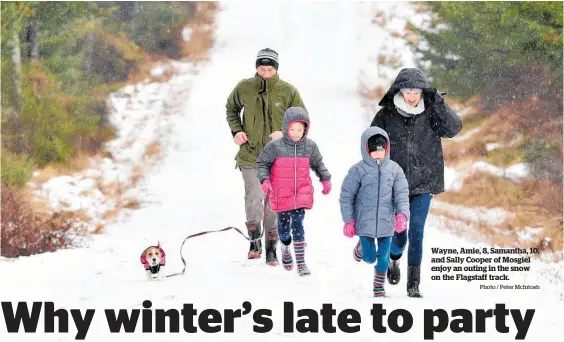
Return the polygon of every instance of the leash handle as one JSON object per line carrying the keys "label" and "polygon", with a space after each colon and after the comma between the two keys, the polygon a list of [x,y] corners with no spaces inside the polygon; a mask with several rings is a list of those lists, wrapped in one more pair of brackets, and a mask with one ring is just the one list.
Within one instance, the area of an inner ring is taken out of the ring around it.
{"label": "leash handle", "polygon": [[165,276],[166,278],[185,274],[186,266],[186,262],[183,256],[182,252],[184,244],[187,240],[192,238],[210,233],[214,233],[227,231],[232,229],[236,231],[247,240],[251,242],[255,242],[261,240],[264,235],[265,228],[263,229],[259,238],[255,239],[251,239],[242,232],[239,228],[230,226],[219,230],[204,231],[187,236],[184,240],[180,248],[180,254],[181,260],[183,264],[183,268],[181,272],[170,274]]}

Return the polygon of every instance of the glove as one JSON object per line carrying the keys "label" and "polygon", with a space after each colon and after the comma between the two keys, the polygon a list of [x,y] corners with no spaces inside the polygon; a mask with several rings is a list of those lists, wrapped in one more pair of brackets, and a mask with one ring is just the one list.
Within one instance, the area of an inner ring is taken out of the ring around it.
{"label": "glove", "polygon": [[270,181],[267,179],[263,181],[261,185],[261,189],[264,194],[267,194],[272,191],[272,187]]}
{"label": "glove", "polygon": [[325,180],[327,181],[321,181],[323,188],[322,193],[325,195],[329,194],[331,190],[331,184],[330,180]]}
{"label": "glove", "polygon": [[431,103],[440,105],[444,103],[444,99],[442,96],[443,94],[447,95],[444,93],[439,92],[436,88],[428,88],[424,90],[424,95]]}
{"label": "glove", "polygon": [[345,223],[344,228],[344,235],[350,238],[351,238],[354,236],[355,230],[355,223],[354,221],[352,222]]}
{"label": "glove", "polygon": [[407,228],[407,220],[406,216],[402,213],[398,213],[396,216],[395,228],[395,232],[398,233],[400,233],[406,230]]}

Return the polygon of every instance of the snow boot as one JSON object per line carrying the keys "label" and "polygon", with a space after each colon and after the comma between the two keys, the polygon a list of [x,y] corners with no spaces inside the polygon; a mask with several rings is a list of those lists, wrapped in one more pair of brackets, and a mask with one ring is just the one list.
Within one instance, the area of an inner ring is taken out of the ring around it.
{"label": "snow boot", "polygon": [[283,268],[289,271],[292,270],[293,266],[293,261],[290,246],[288,241],[288,245],[286,245],[281,241],[282,262]]}
{"label": "snow boot", "polygon": [[262,243],[260,238],[261,234],[261,227],[259,223],[252,221],[246,223],[247,228],[249,237],[252,240],[256,240],[250,242],[250,246],[248,254],[248,259],[256,259],[261,257],[262,253]]}
{"label": "snow boot", "polygon": [[304,257],[305,251],[305,247],[306,245],[304,241],[294,241],[294,250],[296,257],[296,262],[299,276],[307,276],[311,274],[305,263]]}
{"label": "snow boot", "polygon": [[358,262],[362,261],[363,258],[362,253],[362,249],[360,239],[359,240],[353,251],[353,257],[356,262]]}
{"label": "snow boot", "polygon": [[408,273],[407,288],[408,296],[410,297],[417,298],[421,298],[423,297],[419,291],[420,275],[420,266],[408,266]]}
{"label": "snow boot", "polygon": [[276,253],[278,237],[276,232],[271,232],[267,233],[267,239],[265,243],[266,263],[271,266],[277,266],[278,264],[277,254]]}
{"label": "snow boot", "polygon": [[373,292],[373,296],[376,297],[386,297],[384,287],[386,276],[386,272],[382,273],[378,272],[375,269],[374,273]]}
{"label": "snow boot", "polygon": [[391,285],[395,285],[399,283],[400,279],[400,270],[399,259],[395,260],[394,259],[390,259],[388,268],[387,277],[388,281]]}

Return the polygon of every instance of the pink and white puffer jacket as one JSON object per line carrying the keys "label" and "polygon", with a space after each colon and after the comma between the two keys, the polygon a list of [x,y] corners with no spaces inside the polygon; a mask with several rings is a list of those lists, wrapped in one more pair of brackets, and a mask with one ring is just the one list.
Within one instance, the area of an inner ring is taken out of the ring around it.
{"label": "pink and white puffer jacket", "polygon": [[[269,195],[270,206],[273,212],[281,212],[296,209],[312,209],[314,200],[314,190],[310,174],[310,168],[315,172],[320,181],[326,181],[331,179],[331,175],[323,163],[321,154],[315,142],[307,137],[310,124],[309,115],[303,107],[291,107],[286,110],[282,124],[283,138],[268,142],[255,163],[260,183],[269,178],[272,186],[272,191]],[[292,141],[289,135],[290,124],[297,121],[305,124],[304,136],[297,142]]]}

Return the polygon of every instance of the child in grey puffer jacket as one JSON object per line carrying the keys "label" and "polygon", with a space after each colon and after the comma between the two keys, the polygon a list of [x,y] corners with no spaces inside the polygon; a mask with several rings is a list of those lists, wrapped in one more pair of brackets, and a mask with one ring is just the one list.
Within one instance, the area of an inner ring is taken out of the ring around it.
{"label": "child in grey puffer jacket", "polygon": [[[345,223],[344,234],[350,238],[356,235],[360,237],[353,254],[356,261],[364,261],[371,264],[378,259],[374,269],[373,296],[378,297],[385,296],[384,284],[388,268],[391,239],[395,231],[400,232],[406,230],[409,217],[409,189],[405,175],[401,167],[389,158],[390,146],[388,135],[383,129],[374,126],[367,129],[363,132],[361,139],[361,154],[363,159],[351,167],[342,184],[340,198],[340,206],[342,217]],[[376,249],[376,240],[378,245]]]}

